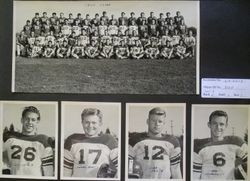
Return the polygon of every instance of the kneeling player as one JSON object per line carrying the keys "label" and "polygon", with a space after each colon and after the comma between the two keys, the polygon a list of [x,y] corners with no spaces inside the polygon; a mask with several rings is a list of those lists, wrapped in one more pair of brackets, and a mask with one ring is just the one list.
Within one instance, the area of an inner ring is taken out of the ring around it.
{"label": "kneeling player", "polygon": [[85,56],[84,46],[80,44],[82,43],[79,41],[77,41],[77,43],[74,47],[73,45],[71,53],[72,57],[73,57],[77,59],[82,58]]}
{"label": "kneeling player", "polygon": [[171,41],[166,41],[166,45],[163,45],[161,48],[161,52],[160,53],[161,57],[167,59],[171,59],[173,56],[173,48],[170,42]]}
{"label": "kneeling player", "polygon": [[48,41],[48,44],[44,49],[43,57],[47,58],[51,58],[55,56],[55,49],[56,49],[54,45],[53,47],[52,41]]}
{"label": "kneeling player", "polygon": [[141,45],[139,40],[136,40],[135,43],[135,45],[130,48],[130,53],[132,58],[137,59],[139,59],[143,57],[144,55],[144,51],[142,45]]}
{"label": "kneeling player", "polygon": [[30,47],[29,57],[30,56],[32,58],[37,58],[41,57],[42,53],[42,48],[39,44],[39,40],[36,40],[34,45]]}
{"label": "kneeling player", "polygon": [[[82,121],[81,122],[84,132],[84,134],[74,134],[68,137],[65,142],[64,147],[64,177],[85,177],[92,178],[103,177],[101,178],[110,177],[116,177],[117,168],[118,164],[118,145],[117,141],[114,137],[109,134],[102,134],[102,123],[103,125],[102,113],[99,109],[93,108],[87,108],[82,111],[81,117]],[[104,170],[107,173],[103,173]]]}
{"label": "kneeling player", "polygon": [[119,46],[117,46],[115,53],[117,58],[120,59],[125,59],[129,57],[129,49],[127,45],[126,46],[124,40],[121,40],[121,43],[120,41],[121,45]]}
{"label": "kneeling player", "polygon": [[67,42],[67,41],[64,40],[63,43],[63,45],[59,46],[58,50],[57,51],[57,57],[60,58],[68,58],[70,55],[70,47]]}
{"label": "kneeling player", "polygon": [[159,55],[159,50],[155,42],[153,42],[155,41],[151,42],[151,47],[150,45],[148,46],[147,47],[145,50],[146,57],[150,59],[157,59]]}
{"label": "kneeling player", "polygon": [[36,177],[47,176],[54,176],[53,166],[54,160],[54,156],[51,142],[49,141],[52,139],[47,136],[42,134],[38,134],[37,131],[39,127],[40,119],[40,112],[37,108],[33,106],[28,106],[30,107],[25,107],[22,113],[21,117],[21,121],[22,127],[21,132],[17,132],[14,130],[8,130],[3,133],[3,162],[9,167],[11,175],[28,176]]}
{"label": "kneeling player", "polygon": [[94,40],[91,40],[91,44],[86,47],[85,53],[88,58],[98,58],[99,54],[98,46],[96,44]]}
{"label": "kneeling player", "polygon": [[113,46],[112,47],[110,39],[107,39],[106,42],[107,43],[103,45],[101,49],[100,55],[104,58],[110,58],[114,55]]}
{"label": "kneeling player", "polygon": [[183,59],[187,57],[189,55],[187,54],[186,53],[186,47],[183,41],[184,40],[180,40],[179,44],[177,46],[176,44],[175,51],[175,56],[180,59]]}

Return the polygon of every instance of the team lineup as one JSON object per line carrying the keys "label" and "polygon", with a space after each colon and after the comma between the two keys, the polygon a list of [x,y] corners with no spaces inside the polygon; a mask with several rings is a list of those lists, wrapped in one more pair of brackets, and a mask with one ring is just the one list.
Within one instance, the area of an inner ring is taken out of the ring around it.
{"label": "team lineup", "polygon": [[[146,109],[144,104],[132,103],[125,108],[128,109],[126,121],[129,126],[127,132],[126,175],[126,179],[149,179],[153,180],[162,179],[175,179],[182,180],[185,176],[185,133],[177,130],[182,130],[185,119],[185,104],[180,105],[178,111],[173,105],[165,103],[168,107],[163,104],[156,106],[148,103]],[[60,151],[61,157],[61,178],[72,178],[77,180],[84,179],[95,179],[93,178],[115,180],[120,179],[120,168],[121,162],[120,158],[121,149],[119,145],[121,141],[119,134],[111,125],[119,127],[120,116],[111,117],[120,114],[120,108],[115,112],[108,112],[114,115],[108,115],[107,109],[116,110],[111,107],[100,107],[102,103],[97,103],[91,104],[83,102],[77,107],[72,103],[63,101],[62,106],[63,110],[62,117],[68,116],[68,118],[63,118],[62,146]],[[58,138],[55,134],[46,135],[45,130],[41,129],[47,118],[44,112],[45,108],[36,103],[35,106],[24,102],[24,106],[19,106],[17,110],[22,110],[15,116],[21,118],[17,121],[21,125],[20,129],[12,122],[10,126],[5,126],[2,133],[3,138],[2,147],[2,172],[1,176],[6,176],[10,175],[16,178],[28,176],[30,178],[56,178],[57,163],[56,159]],[[200,130],[195,130],[195,138],[191,139],[193,144],[191,154],[193,155],[191,160],[192,168],[190,168],[193,180],[247,180],[247,160],[248,151],[247,136],[240,136],[226,132],[237,116],[243,114],[243,110],[249,111],[249,106],[245,105],[244,109],[236,115],[232,115],[232,110],[241,107],[234,104],[231,111],[222,106],[220,110],[218,106],[205,111],[209,117],[205,118],[207,129],[210,136],[203,138],[197,138],[197,133]],[[16,105],[16,102],[7,101],[9,102],[0,102],[0,109],[4,108],[1,117],[1,124],[8,125],[5,120],[11,118],[8,105]],[[239,117],[247,123],[249,116],[244,117]],[[195,110],[194,116],[198,115],[198,108],[191,108]],[[114,103],[113,107],[120,107],[119,103]],[[72,130],[65,135],[67,128]],[[64,124],[69,118],[71,123]],[[192,125],[196,124],[196,119],[192,121]],[[134,117],[138,122],[130,120]],[[77,109],[74,113],[70,111]],[[173,117],[177,122],[172,121]],[[110,122],[111,118],[115,121]],[[180,114],[179,118],[176,114]],[[243,129],[239,127],[238,130]]]}
{"label": "team lineup", "polygon": [[51,17],[48,17],[47,12],[43,12],[41,16],[38,12],[31,20],[27,20],[22,30],[16,34],[16,55],[19,56],[35,58],[43,57],[48,58],[74,58],[78,59],[83,58],[94,59],[92,58],[108,59],[112,58],[123,59],[182,59],[194,57],[196,52],[196,36],[197,32],[196,27],[188,27],[185,23],[184,17],[179,10],[172,16],[170,12],[164,13],[159,13],[159,17],[154,16],[154,12],[150,12],[148,18],[143,11],[137,18],[134,12],[130,12],[130,17],[126,16],[125,12],[121,12],[120,17],[116,18],[113,14],[109,16],[104,10],[100,16],[97,12],[93,18],[87,13],[84,19],[79,12],[75,18],[71,12],[66,18],[63,12],[58,17],[56,13],[52,13]]}

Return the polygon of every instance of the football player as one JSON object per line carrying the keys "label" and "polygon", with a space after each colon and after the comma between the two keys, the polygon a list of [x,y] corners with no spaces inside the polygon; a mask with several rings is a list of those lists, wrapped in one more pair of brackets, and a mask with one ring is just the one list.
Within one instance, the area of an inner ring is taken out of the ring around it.
{"label": "football player", "polygon": [[118,26],[117,26],[115,21],[110,21],[110,25],[109,25],[107,30],[109,35],[112,36],[119,34],[118,33]]}
{"label": "football player", "polygon": [[135,21],[131,21],[131,25],[129,25],[128,30],[128,35],[133,35],[133,34],[135,31],[137,35],[138,33],[138,27],[135,23]]}
{"label": "football player", "polygon": [[118,18],[119,25],[123,25],[122,24],[127,26],[128,24],[128,19],[125,15],[125,12],[122,12],[121,15],[122,16]]}
{"label": "football player", "polygon": [[160,51],[159,53],[159,49],[155,41],[152,41],[154,42],[150,42],[152,43],[146,47],[145,50],[145,54],[147,58],[152,59],[157,59],[159,55]]}
{"label": "football player", "polygon": [[109,21],[109,17],[107,16],[107,12],[105,11],[104,10],[100,19],[100,21],[104,21],[104,23],[107,27]]}
{"label": "football player", "polygon": [[31,32],[30,36],[27,37],[28,45],[29,46],[33,46],[35,42],[36,38],[34,31],[31,31]]}
{"label": "football player", "polygon": [[174,50],[174,54],[177,58],[182,59],[186,58],[189,54],[186,52],[186,45],[185,45],[183,40],[180,40],[179,44],[175,45]]}
{"label": "football player", "polygon": [[120,31],[122,36],[124,36],[126,31],[128,30],[128,27],[125,23],[125,21],[121,21],[121,23],[118,28],[118,31]]}
{"label": "football player", "polygon": [[65,23],[65,19],[67,18],[64,17],[64,13],[61,12],[58,19],[60,25],[64,25]]}
{"label": "football player", "polygon": [[170,20],[174,21],[173,20],[173,17],[171,17],[171,13],[169,12],[167,12],[166,15],[166,20],[165,18],[166,22],[166,25],[169,25],[170,24]]}
{"label": "football player", "polygon": [[140,37],[140,41],[143,47],[145,48],[151,44],[150,39],[147,33],[148,32],[144,32],[142,36]]}
{"label": "football player", "polygon": [[[52,15],[52,17],[50,17],[50,21],[52,25],[55,25],[56,23],[57,20],[58,22],[58,18],[55,12],[53,12]],[[59,24],[60,24],[60,23],[59,22]]]}
{"label": "football player", "polygon": [[107,39],[105,44],[102,45],[100,53],[101,57],[102,58],[106,58],[110,59],[114,54],[113,45],[111,45],[111,40],[109,39]]}
{"label": "football player", "polygon": [[137,20],[137,25],[139,26],[143,24],[142,22],[144,21],[146,25],[147,23],[147,17],[146,19],[145,14],[146,13],[142,12],[141,11],[140,16]]}
{"label": "football player", "polygon": [[104,36],[105,34],[106,31],[107,33],[107,28],[108,28],[106,24],[105,26],[105,22],[102,20],[101,19],[100,24],[98,27],[98,32],[100,36]]}
{"label": "football player", "polygon": [[73,14],[71,13],[69,13],[68,22],[70,26],[71,24],[71,27],[74,23],[75,19],[73,18]]}
{"label": "football player", "polygon": [[148,35],[148,26],[146,24],[146,19],[145,21],[144,19],[138,27],[139,36],[143,36],[143,35],[145,31]]}
{"label": "football player", "polygon": [[140,133],[136,133],[135,135],[131,136],[129,140],[129,144],[132,148],[129,154],[136,161],[141,164],[142,170],[142,174],[143,172],[142,178],[147,179],[181,179],[182,177],[180,168],[181,156],[181,150],[180,145],[178,139],[173,136],[164,133],[164,127],[166,123],[166,112],[161,108],[157,107],[150,110],[147,121],[148,129],[147,134],[146,132]]}
{"label": "football player", "polygon": [[90,16],[89,14],[86,14],[85,18],[83,20],[84,24],[89,26],[91,21]]}
{"label": "football player", "polygon": [[50,34],[45,37],[45,45],[48,45],[48,42],[51,41],[51,44],[54,45],[55,45],[55,41],[56,39],[54,35],[53,31],[51,31]]}
{"label": "football player", "polygon": [[100,24],[100,20],[99,15],[97,12],[95,15],[95,19],[94,17],[90,22],[91,26],[93,23],[96,27],[97,26]]}
{"label": "football player", "polygon": [[173,50],[174,50],[172,45],[171,45],[170,41],[166,41],[166,44],[162,42],[162,45],[160,49],[160,56],[165,59],[171,59],[173,56]]}
{"label": "football player", "polygon": [[41,24],[47,23],[46,22],[49,18],[47,16],[47,12],[43,12],[43,16],[40,18]]}
{"label": "football player", "polygon": [[181,39],[181,35],[180,37],[179,32],[177,28],[175,29],[174,30],[174,34],[172,34],[171,39],[171,44],[174,46],[178,45]]}
{"label": "football player", "polygon": [[84,47],[79,40],[78,42],[77,40],[77,44],[72,47],[71,56],[77,59],[82,58],[85,56],[85,52]]}
{"label": "football player", "polygon": [[169,31],[169,34],[172,35],[174,34],[174,29],[176,28],[176,24],[175,26],[173,19],[170,19],[169,22],[170,23],[166,26]]}
{"label": "football player", "polygon": [[126,43],[130,46],[132,46],[136,45],[136,41],[139,41],[139,37],[137,33],[137,31],[133,31],[131,36],[129,36],[128,41],[128,43]]}
{"label": "football player", "polygon": [[82,24],[83,18],[81,17],[81,13],[79,13],[78,12],[77,17],[74,21],[74,24],[78,26],[80,26]]}
{"label": "football player", "polygon": [[89,24],[90,20],[84,19],[82,25],[82,30],[84,30],[88,36],[90,34],[91,30],[90,25],[89,27],[90,23]]}
{"label": "football player", "polygon": [[50,140],[48,136],[42,134],[38,134],[37,132],[39,125],[41,117],[40,112],[37,108],[33,106],[23,108],[21,119],[22,128],[21,133],[13,131],[9,132],[5,132],[3,135],[3,159],[5,163],[9,166],[11,175],[28,176],[33,176],[37,177],[46,176],[54,176],[53,166],[54,164],[54,159],[53,150],[49,140]]}
{"label": "football player", "polygon": [[157,22],[157,18],[154,16],[154,12],[150,12],[150,15],[147,20],[148,25],[151,25],[154,20],[154,24],[158,23]]}
{"label": "football player", "polygon": [[109,25],[114,25],[118,26],[118,21],[112,13],[111,18],[109,21]]}
{"label": "football player", "polygon": [[29,53],[28,51],[29,57],[34,58],[40,58],[42,55],[42,46],[39,45],[39,40],[35,40],[35,42],[33,46],[30,46]]}
{"label": "football player", "polygon": [[101,42],[99,35],[97,31],[95,31],[91,34],[90,38],[92,43],[93,41],[94,44],[93,45],[97,47],[100,45],[100,40]]}
{"label": "football player", "polygon": [[129,49],[127,45],[126,45],[124,40],[121,40],[120,44],[121,42],[120,46],[117,46],[115,52],[116,58],[121,59],[125,59],[129,57]]}
{"label": "football player", "polygon": [[65,142],[64,147],[64,177],[90,177],[94,178],[101,177],[107,177],[103,174],[99,174],[99,170],[103,168],[104,165],[108,165],[110,167],[106,170],[110,173],[114,173],[109,177],[116,177],[117,168],[118,164],[118,144],[115,138],[108,134],[103,134],[101,130],[103,122],[102,117],[103,117],[101,111],[95,108],[87,108],[83,110],[81,115],[82,121],[82,126],[85,134],[74,134],[68,137]]}
{"label": "football player", "polygon": [[[132,12],[131,11],[130,16],[128,20],[128,24],[129,26],[133,24],[135,25],[137,23],[136,20],[135,14],[136,13]],[[133,22],[135,23],[132,23]]]}
{"label": "football player", "polygon": [[120,45],[121,37],[122,36],[120,31],[118,31],[118,35],[116,36],[117,35],[112,36],[112,43],[114,47],[119,46]]}
{"label": "football player", "polygon": [[36,24],[36,23],[38,20],[40,24],[40,19],[38,11],[36,14],[35,12],[35,16],[36,17],[32,18],[32,26]]}
{"label": "football player", "polygon": [[64,23],[61,27],[61,31],[64,36],[69,36],[72,32],[72,27],[68,24],[68,20],[66,18],[64,22]]}
{"label": "football player", "polygon": [[21,33],[17,35],[16,40],[16,50],[17,56],[25,56],[26,54],[26,48],[25,48],[28,42],[27,41],[27,35],[23,32],[25,31],[21,31]]}
{"label": "football player", "polygon": [[187,33],[187,27],[184,21],[184,20],[183,18],[180,22],[180,24],[178,26],[178,30],[179,30],[181,35],[186,35]]}
{"label": "football player", "polygon": [[51,25],[49,19],[48,19],[42,24],[41,29],[44,33],[46,35],[48,35],[49,34],[51,29]]}
{"label": "football player", "polygon": [[75,21],[72,26],[72,32],[75,32],[76,36],[79,36],[81,32],[81,28],[79,22],[80,21]]}
{"label": "football player", "polygon": [[246,143],[239,137],[235,136],[225,136],[225,132],[228,126],[229,120],[228,115],[225,111],[220,110],[216,110],[211,113],[207,125],[210,130],[211,138],[199,139],[194,140],[194,148],[193,171],[193,179],[203,179],[210,180],[210,179],[217,180],[235,180],[234,174],[235,162],[237,157],[242,163],[247,163],[247,159],[248,147]]}
{"label": "football player", "polygon": [[195,53],[195,49],[196,41],[195,37],[193,36],[193,32],[194,31],[190,30],[189,29],[188,34],[185,38],[184,41],[187,47],[187,53],[189,53],[189,57],[194,57]]}
{"label": "football player", "polygon": [[180,11],[178,11],[177,10],[176,15],[174,18],[174,22],[176,25],[180,25],[181,21],[185,19],[184,18],[180,13]]}
{"label": "football player", "polygon": [[137,59],[141,59],[144,55],[144,50],[142,46],[143,45],[141,45],[139,40],[135,40],[135,45],[130,48],[130,54],[132,58]]}
{"label": "football player", "polygon": [[96,44],[95,40],[91,40],[90,44],[87,46],[86,45],[85,53],[87,57],[92,59],[97,58],[98,58],[99,54],[98,44]]}
{"label": "football player", "polygon": [[51,58],[55,57],[55,53],[56,47],[55,47],[53,43],[52,45],[52,41],[48,41],[47,47],[46,45],[44,48],[43,57],[47,58]]}
{"label": "football player", "polygon": [[89,36],[87,36],[86,32],[83,28],[82,31],[80,35],[78,36],[77,41],[81,43],[80,44],[84,46],[85,47],[88,43],[89,45],[90,41]]}
{"label": "football player", "polygon": [[35,36],[39,36],[41,32],[41,26],[40,21],[36,21],[34,25],[32,27],[32,31],[34,31],[35,35]]}
{"label": "football player", "polygon": [[70,46],[74,46],[76,43],[78,37],[77,36],[75,32],[71,32],[73,33],[68,37],[68,43]]}
{"label": "football player", "polygon": [[156,20],[154,19],[152,19],[150,24],[148,26],[148,32],[149,36],[157,36],[157,29]]}
{"label": "football player", "polygon": [[165,20],[163,12],[162,14],[161,12],[157,21],[157,24],[160,25],[161,23],[162,26],[165,25]]}
{"label": "football player", "polygon": [[30,21],[31,20],[27,20],[26,23],[23,28],[24,33],[28,36],[30,36],[30,35],[32,28]]}
{"label": "football player", "polygon": [[51,27],[51,31],[52,30],[54,35],[57,36],[58,36],[58,35],[61,30],[61,26],[58,20],[57,22],[56,20],[55,25],[54,23]]}
{"label": "football player", "polygon": [[40,35],[41,36],[36,37],[36,41],[37,39],[39,43],[39,46],[43,47],[45,45],[46,41],[45,38],[46,40],[45,33],[42,31]]}
{"label": "football player", "polygon": [[57,52],[56,53],[58,58],[68,58],[70,55],[71,48],[68,44],[66,40],[64,40],[62,45],[58,47]]}

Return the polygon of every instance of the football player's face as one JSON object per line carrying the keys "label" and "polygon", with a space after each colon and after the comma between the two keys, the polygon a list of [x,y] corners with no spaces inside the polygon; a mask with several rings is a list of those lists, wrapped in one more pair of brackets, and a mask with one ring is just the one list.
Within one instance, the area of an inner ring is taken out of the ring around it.
{"label": "football player's face", "polygon": [[31,112],[27,112],[25,116],[21,119],[21,122],[23,126],[22,127],[22,133],[26,134],[27,135],[34,135],[36,133],[39,121],[38,114]]}
{"label": "football player's face", "polygon": [[223,138],[225,130],[226,130],[228,124],[227,123],[226,117],[222,116],[217,116],[212,118],[211,122],[208,123],[208,128],[209,126],[211,134],[212,138],[214,138],[218,139]]}
{"label": "football player's face", "polygon": [[166,122],[165,116],[163,115],[153,115],[149,116],[149,117],[147,121],[149,134],[150,133],[154,135],[161,134],[164,128],[164,126]]}
{"label": "football player's face", "polygon": [[85,133],[87,137],[88,136],[91,137],[98,136],[99,132],[100,134],[102,123],[100,119],[97,115],[90,115],[85,117],[84,117],[82,121],[82,125]]}

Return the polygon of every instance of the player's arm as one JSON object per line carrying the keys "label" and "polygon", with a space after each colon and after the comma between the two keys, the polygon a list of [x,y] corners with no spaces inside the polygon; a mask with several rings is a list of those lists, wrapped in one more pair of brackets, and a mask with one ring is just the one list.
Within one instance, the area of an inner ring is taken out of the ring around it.
{"label": "player's arm", "polygon": [[201,178],[202,168],[202,160],[199,154],[195,152],[193,152],[193,169],[192,167],[193,171],[193,179],[199,179]]}
{"label": "player's arm", "polygon": [[182,177],[180,166],[181,160],[181,149],[178,145],[178,147],[175,147],[172,152],[171,154],[170,161],[170,167],[171,175],[173,179],[181,179]]}
{"label": "player's arm", "polygon": [[71,146],[72,144],[71,137],[68,137],[65,142],[64,145],[64,157],[63,172],[65,177],[71,177],[73,173],[74,163],[74,156],[71,151]]}
{"label": "player's arm", "polygon": [[75,53],[76,47],[73,47],[71,53],[72,56],[76,58],[79,58],[77,54]]}
{"label": "player's arm", "polygon": [[54,176],[54,158],[53,149],[51,147],[47,147],[45,150],[45,154],[43,155],[48,155],[42,158],[42,168],[43,176]]}

